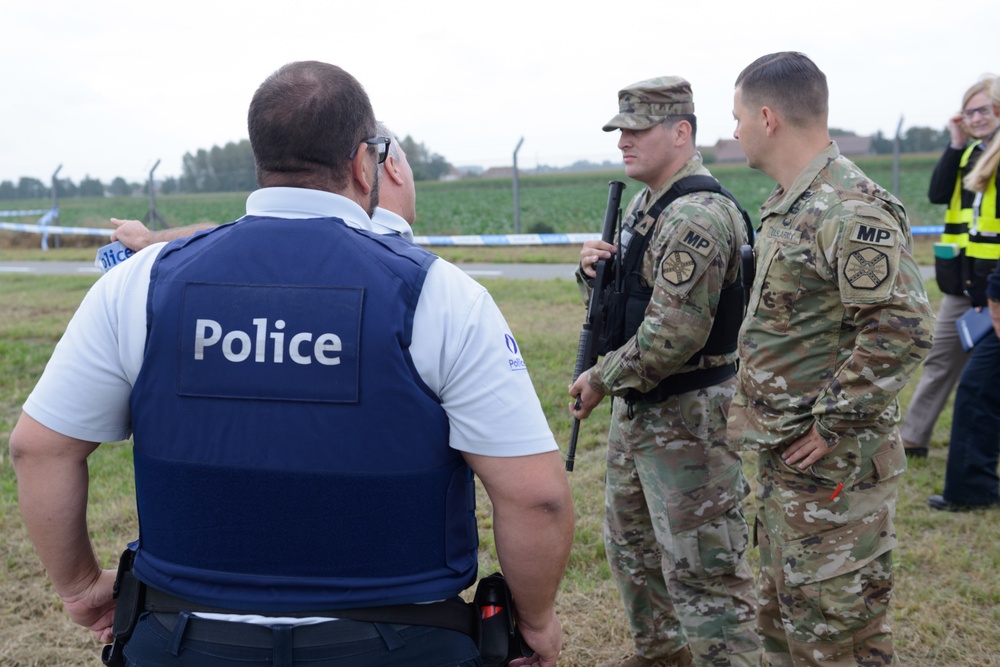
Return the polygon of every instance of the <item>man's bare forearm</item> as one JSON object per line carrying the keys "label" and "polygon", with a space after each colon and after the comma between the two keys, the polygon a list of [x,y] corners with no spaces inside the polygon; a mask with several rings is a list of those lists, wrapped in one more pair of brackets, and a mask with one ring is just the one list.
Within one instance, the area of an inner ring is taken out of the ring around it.
{"label": "man's bare forearm", "polygon": [[494,509],[494,533],[498,557],[515,602],[521,622],[530,627],[545,624],[551,619],[555,597],[567,563],[573,537],[574,519],[571,495],[559,452],[549,452],[532,456],[501,458],[467,455],[468,460],[489,494]]}
{"label": "man's bare forearm", "polygon": [[553,611],[555,598],[567,564],[573,536],[573,512],[570,503],[561,503],[514,510],[494,510],[494,530],[498,557],[516,605],[520,622],[530,627],[538,627],[548,621]]}
{"label": "man's bare forearm", "polygon": [[92,583],[101,573],[88,533],[86,519],[88,480],[87,455],[95,449],[98,443],[89,443],[60,435],[43,426],[24,413],[10,436],[10,452],[18,483],[18,498],[22,516],[36,550],[59,595],[64,599],[73,597]]}

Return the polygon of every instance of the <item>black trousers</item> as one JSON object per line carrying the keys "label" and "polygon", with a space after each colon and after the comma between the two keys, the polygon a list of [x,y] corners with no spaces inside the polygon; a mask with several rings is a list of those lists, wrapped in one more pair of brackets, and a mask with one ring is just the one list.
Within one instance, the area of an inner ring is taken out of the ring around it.
{"label": "black trousers", "polygon": [[338,620],[312,625],[260,625],[198,618],[187,613],[165,614],[147,612],[141,616],[124,650],[127,665],[137,667],[176,667],[241,666],[376,667],[403,665],[410,667],[482,667],[482,661],[472,638],[460,632],[426,626],[404,625]]}
{"label": "black trousers", "polygon": [[952,423],[943,496],[948,502],[983,506],[1000,504],[1000,478],[997,471],[1000,454],[1000,383],[997,378],[1000,367],[1000,341],[992,330],[975,345],[958,385],[953,406]]}

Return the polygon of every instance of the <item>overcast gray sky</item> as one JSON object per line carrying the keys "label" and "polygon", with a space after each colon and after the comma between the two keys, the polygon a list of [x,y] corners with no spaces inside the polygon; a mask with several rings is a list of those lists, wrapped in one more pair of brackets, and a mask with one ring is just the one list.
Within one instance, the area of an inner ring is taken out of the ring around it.
{"label": "overcast gray sky", "polygon": [[829,77],[832,126],[867,134],[880,130],[891,136],[902,114],[905,125],[943,128],[965,89],[985,72],[1000,72],[1000,47],[994,39],[961,42],[978,31],[990,37],[1000,23],[1000,2],[972,0],[949,4],[919,0],[871,0],[861,3],[633,0],[622,2],[508,0],[504,2],[287,0],[283,2],[192,0],[152,3],[123,0],[22,2],[1,0],[0,17],[0,181],[29,176],[46,181],[61,163],[60,178],[143,181],[158,158],[157,177],[180,176],[183,154],[246,138],[246,109],[254,90],[269,73],[288,61],[314,59],[341,65],[365,85],[378,117],[402,137],[408,134],[455,165],[508,165],[519,138],[525,139],[517,158],[520,168],[619,159],[616,134],[599,129],[617,110],[617,90],[632,82],[670,73],[686,77],[693,85],[701,146],[732,136],[732,82],[743,67],[762,54],[795,49],[807,53]]}

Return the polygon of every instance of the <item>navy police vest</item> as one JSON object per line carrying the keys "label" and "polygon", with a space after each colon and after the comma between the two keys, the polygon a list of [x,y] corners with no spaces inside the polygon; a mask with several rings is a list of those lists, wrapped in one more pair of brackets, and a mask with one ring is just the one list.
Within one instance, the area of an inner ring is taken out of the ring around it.
{"label": "navy police vest", "polygon": [[413,314],[433,255],[405,241],[352,230],[337,219],[294,220],[250,217],[167,246],[153,266],[147,306],[147,340],[144,361],[131,396],[137,502],[140,531],[134,574],[148,585],[187,600],[238,611],[296,612],[431,601],[451,597],[475,582],[478,544],[473,476],[459,453],[448,446],[449,421],[436,396],[418,377],[409,354]]}

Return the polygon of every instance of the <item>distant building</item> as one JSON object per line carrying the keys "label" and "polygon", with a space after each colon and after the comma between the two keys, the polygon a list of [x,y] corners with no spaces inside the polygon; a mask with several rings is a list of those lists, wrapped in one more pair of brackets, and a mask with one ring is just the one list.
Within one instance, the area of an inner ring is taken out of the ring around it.
{"label": "distant building", "polygon": [[[849,158],[866,156],[875,154],[873,146],[873,137],[852,135],[838,135],[831,137],[837,144],[842,154]],[[734,139],[720,139],[713,147],[702,150],[707,153],[714,154],[717,163],[725,163],[746,162],[746,156],[738,141]]]}
{"label": "distant building", "polygon": [[492,167],[484,171],[481,175],[485,178],[513,178],[513,166],[505,166],[503,167]]}

